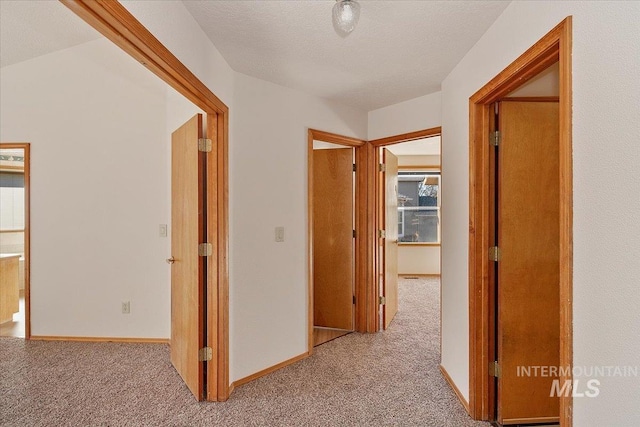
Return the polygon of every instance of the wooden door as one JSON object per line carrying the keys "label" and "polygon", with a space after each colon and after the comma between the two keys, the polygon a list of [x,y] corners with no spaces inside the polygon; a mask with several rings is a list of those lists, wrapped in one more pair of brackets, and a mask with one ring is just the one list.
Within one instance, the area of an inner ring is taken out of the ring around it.
{"label": "wooden door", "polygon": [[172,133],[172,180],[171,195],[172,199],[171,240],[172,261],[171,274],[171,362],[195,397],[199,400],[203,399],[204,389],[203,362],[199,362],[199,350],[204,347],[204,257],[199,256],[199,244],[204,241],[205,232],[204,219],[204,198],[205,154],[198,150],[198,141],[202,136],[202,115],[198,114]]}
{"label": "wooden door", "polygon": [[353,202],[353,148],[323,149],[313,151],[313,252],[314,326],[349,330],[353,330]]}
{"label": "wooden door", "polygon": [[498,422],[502,424],[525,424],[557,421],[559,414],[559,398],[550,396],[553,377],[518,375],[518,367],[543,366],[559,366],[559,121],[558,102],[522,102],[511,101],[499,103],[499,130],[502,136],[498,149],[498,202],[497,206],[499,258],[497,272],[497,345],[499,367],[497,411]]}
{"label": "wooden door", "polygon": [[383,308],[383,321],[384,329],[387,329],[396,314],[398,310],[398,269],[397,265],[398,261],[398,158],[385,148],[383,151],[383,162],[385,165],[385,169],[383,173],[384,191],[384,218],[385,226],[384,249],[384,269],[383,292],[385,300]]}

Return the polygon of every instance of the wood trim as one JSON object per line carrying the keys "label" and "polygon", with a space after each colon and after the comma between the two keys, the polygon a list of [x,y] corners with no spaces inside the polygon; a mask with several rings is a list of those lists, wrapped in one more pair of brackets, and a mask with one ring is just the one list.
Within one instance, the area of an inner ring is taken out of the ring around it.
{"label": "wood trim", "polygon": [[[212,125],[208,124],[209,138],[217,142],[215,166],[208,166],[209,180],[216,176],[216,188],[208,187],[208,196],[215,199],[216,210],[209,212],[208,228],[217,243],[217,249],[208,264],[207,293],[207,308],[209,315],[207,321],[207,344],[215,349],[216,378],[208,377],[216,386],[208,386],[208,400],[226,400],[230,394],[229,375],[229,350],[228,257],[229,247],[228,214],[228,107],[201,81],[183,64],[120,3],[115,1],[59,0],[66,6],[94,28],[205,112]],[[218,396],[214,397],[214,389]]]}
{"label": "wood trim", "polygon": [[446,370],[443,365],[439,364],[439,368],[445,380],[452,389],[456,395],[458,399],[465,409],[467,413],[470,413],[469,404],[452,379]]}
{"label": "wood trim", "polygon": [[31,340],[38,341],[58,341],[81,342],[105,342],[128,343],[137,343],[170,344],[170,339],[154,338],[134,338],[112,337],[88,337],[66,336],[31,336]]}
{"label": "wood trim", "polygon": [[439,274],[429,274],[419,273],[415,274],[405,273],[400,273],[399,276],[405,278],[405,279],[414,277],[425,278],[438,278],[442,276]]}
{"label": "wood trim", "polygon": [[367,142],[360,139],[354,138],[332,133],[314,129],[308,129],[313,135],[313,139],[319,141],[347,146],[356,147],[362,146]]}
{"label": "wood trim", "polygon": [[407,142],[424,138],[437,136],[441,135],[441,126],[432,128],[416,131],[398,135],[377,139],[368,142],[375,147],[380,147],[394,144],[402,142]]}
{"label": "wood trim", "polygon": [[307,232],[307,252],[308,256],[307,263],[308,275],[307,279],[308,283],[307,287],[308,333],[308,338],[307,349],[309,354],[313,354],[314,342],[314,289],[313,285],[314,281],[313,258],[314,255],[313,250],[313,193],[314,186],[313,185],[313,151],[314,131],[309,128],[307,140]]}
{"label": "wood trim", "polygon": [[442,243],[420,242],[398,242],[398,246],[413,247],[429,246],[432,247],[440,247]]}
{"label": "wood trim", "polygon": [[[439,285],[439,347],[440,355],[442,355],[442,320],[443,316],[442,301],[442,271],[443,273],[442,264],[442,243],[443,237],[442,232],[443,228],[442,224],[444,215],[443,214],[443,208],[442,197],[440,197],[440,217],[439,215],[440,222],[439,226],[440,236],[440,246],[439,269],[440,274],[437,276],[440,278]],[[442,166],[444,164],[443,159],[443,150],[442,152],[443,139],[441,135],[440,142],[440,191],[442,191],[442,179],[443,175]],[[467,412],[469,412],[468,407],[468,401],[467,404]]]}
{"label": "wood trim", "polygon": [[[572,17],[568,17],[560,29],[559,45],[560,53],[559,65],[560,83],[560,145],[559,149],[560,183],[560,313],[560,366],[573,368],[573,181],[572,104]],[[572,427],[573,401],[572,397],[564,394],[560,399],[560,426],[565,427]],[[559,379],[563,385],[566,381],[572,381],[572,369],[565,369]]]}
{"label": "wood trim", "polygon": [[[18,233],[25,232],[25,229],[20,229],[10,230],[6,229],[8,230],[0,230],[0,234],[5,233]],[[2,148],[1,146],[0,148]]]}
{"label": "wood trim", "polygon": [[401,170],[417,171],[419,172],[423,170],[426,172],[439,172],[441,167],[441,165],[428,165],[410,166],[406,166],[402,165],[404,166],[398,166],[398,169]]}
{"label": "wood trim", "polygon": [[[489,280],[490,276],[488,254],[490,227],[489,184],[489,105],[499,100],[555,62],[560,61],[560,96],[559,100],[560,116],[560,219],[561,223],[560,250],[560,316],[560,366],[572,368],[572,161],[571,112],[572,104],[571,81],[571,19],[570,15],[471,97],[469,103],[469,129],[470,133],[469,160],[469,310],[470,385],[469,396],[470,415],[476,419],[488,419],[493,404],[490,400],[488,363],[490,355],[488,343],[491,336],[489,306]],[[571,427],[572,398],[568,396],[560,399],[560,421],[562,427]]]}
{"label": "wood trim", "polygon": [[[30,243],[31,239],[30,212],[30,208],[31,204],[30,199],[30,143],[22,142],[8,142],[4,143],[0,143],[0,148],[5,149],[20,149],[24,150],[24,164],[23,168],[24,176],[24,201],[25,205],[24,210],[24,229],[20,231],[24,232],[24,277],[25,281],[24,288],[25,310],[25,339],[32,339],[31,332],[31,309],[30,298],[31,294],[30,287],[30,275],[31,247]],[[2,230],[1,232],[5,233],[17,232],[16,230]]]}
{"label": "wood trim", "polygon": [[377,224],[379,212],[377,212],[378,158],[379,150],[369,143],[361,152],[361,163],[366,164],[366,169],[361,172],[360,185],[364,187],[363,196],[365,200],[361,201],[361,208],[358,212],[360,219],[360,226],[358,231],[363,237],[360,248],[358,260],[360,260],[359,273],[362,278],[356,290],[356,298],[363,301],[362,307],[359,314],[360,318],[357,331],[371,333],[379,331],[380,326],[379,317],[380,307],[379,303],[378,258],[379,254],[378,247],[378,228]]}
{"label": "wood trim", "polygon": [[536,424],[543,424],[547,425],[553,423],[559,423],[559,417],[539,417],[537,418],[519,418],[507,419],[503,420],[503,425],[518,425],[525,424],[529,425]]}
{"label": "wood trim", "polygon": [[287,366],[309,357],[310,353],[307,352],[284,361],[272,366],[250,375],[235,381],[230,385],[231,389],[234,389],[240,386],[276,371]]}
{"label": "wood trim", "polygon": [[545,96],[543,97],[508,97],[501,99],[501,102],[559,102],[560,96]]}

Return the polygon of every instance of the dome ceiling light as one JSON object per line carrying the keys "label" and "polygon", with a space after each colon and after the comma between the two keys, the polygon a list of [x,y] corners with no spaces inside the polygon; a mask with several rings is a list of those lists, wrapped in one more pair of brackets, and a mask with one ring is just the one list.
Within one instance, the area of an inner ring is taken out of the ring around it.
{"label": "dome ceiling light", "polygon": [[358,2],[354,0],[336,0],[336,3],[333,8],[332,12],[334,29],[341,35],[346,36],[353,31],[358,22],[360,13],[360,6]]}

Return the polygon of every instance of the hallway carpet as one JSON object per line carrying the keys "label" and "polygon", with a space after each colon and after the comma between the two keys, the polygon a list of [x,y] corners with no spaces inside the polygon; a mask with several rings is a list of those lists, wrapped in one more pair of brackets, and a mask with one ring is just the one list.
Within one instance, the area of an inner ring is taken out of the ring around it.
{"label": "hallway carpet", "polygon": [[409,280],[400,283],[400,311],[387,331],[377,334],[351,334],[317,347],[313,356],[236,389],[229,400],[223,403],[196,402],[169,362],[169,350],[166,345],[141,344],[24,341],[16,338],[0,338],[0,426],[288,426],[417,426],[449,427],[490,426],[470,419],[439,372],[439,282],[435,279]]}

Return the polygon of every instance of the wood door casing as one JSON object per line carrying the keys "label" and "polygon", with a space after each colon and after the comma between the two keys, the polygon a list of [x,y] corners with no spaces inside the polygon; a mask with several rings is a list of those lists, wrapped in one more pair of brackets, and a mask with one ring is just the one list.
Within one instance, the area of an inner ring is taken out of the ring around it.
{"label": "wood door casing", "polygon": [[383,307],[383,321],[384,329],[387,329],[398,311],[398,197],[398,158],[387,149],[383,149],[383,160],[385,167],[383,178],[385,187],[384,196],[384,215],[385,227],[384,250],[384,291],[385,303]]}
{"label": "wood door casing", "polygon": [[314,326],[353,330],[353,273],[354,269],[353,238],[353,148],[313,150],[313,286]]}
{"label": "wood door casing", "polygon": [[171,265],[171,362],[195,397],[200,401],[204,396],[204,365],[199,360],[199,349],[204,346],[204,257],[199,256],[198,247],[204,237],[204,192],[205,156],[198,149],[198,139],[202,137],[202,115],[198,114],[172,133],[172,149],[171,224],[171,253],[174,261]]}
{"label": "wood door casing", "polygon": [[501,102],[499,110],[499,128],[502,136],[499,148],[498,201],[498,246],[500,250],[497,283],[498,301],[497,326],[498,357],[501,373],[498,379],[498,397],[497,414],[499,424],[551,422],[559,418],[559,398],[550,396],[553,377],[518,375],[518,366],[559,366],[559,269],[559,143],[559,111],[557,102]]}

